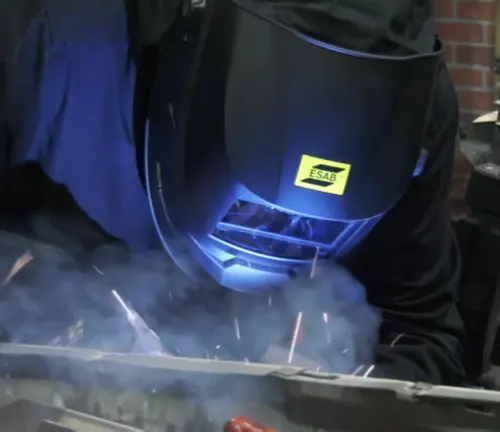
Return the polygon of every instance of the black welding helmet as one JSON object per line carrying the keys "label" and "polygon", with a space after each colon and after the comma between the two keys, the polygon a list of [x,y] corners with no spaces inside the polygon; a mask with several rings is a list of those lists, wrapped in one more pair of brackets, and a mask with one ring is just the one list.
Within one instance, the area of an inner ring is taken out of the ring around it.
{"label": "black welding helmet", "polygon": [[[439,47],[432,53],[407,57],[376,56],[342,49],[287,27],[255,12],[239,1],[216,0],[207,4],[198,37],[190,38],[180,32],[178,44],[170,42],[170,53],[160,71],[151,107],[147,141],[146,174],[149,197],[159,234],[168,252],[182,269],[196,278],[209,276],[225,287],[246,292],[282,284],[293,274],[310,265],[316,256],[325,259],[341,258],[353,250],[402,195],[424,164],[423,142],[440,55]],[[183,70],[180,54],[189,66]]]}

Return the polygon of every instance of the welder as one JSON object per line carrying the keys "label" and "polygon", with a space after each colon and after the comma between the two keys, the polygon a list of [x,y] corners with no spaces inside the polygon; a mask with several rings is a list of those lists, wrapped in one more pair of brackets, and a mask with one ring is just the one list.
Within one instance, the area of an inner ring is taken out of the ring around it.
{"label": "welder", "polygon": [[[127,260],[121,250],[142,251],[164,247],[175,263],[201,286],[210,280],[227,289],[250,293],[287,285],[288,280],[305,278],[314,260],[343,266],[365,287],[368,301],[381,311],[383,319],[372,376],[457,385],[462,383],[462,326],[455,303],[459,263],[446,200],[452,170],[458,122],[457,100],[435,34],[431,0],[317,1],[213,0],[183,3],[179,0],[82,1],[62,2],[52,0],[15,2],[2,0],[0,13],[5,75],[3,85],[3,169],[0,196],[3,228],[67,250],[78,262],[105,266],[118,259]],[[394,335],[403,335],[394,346]]]}

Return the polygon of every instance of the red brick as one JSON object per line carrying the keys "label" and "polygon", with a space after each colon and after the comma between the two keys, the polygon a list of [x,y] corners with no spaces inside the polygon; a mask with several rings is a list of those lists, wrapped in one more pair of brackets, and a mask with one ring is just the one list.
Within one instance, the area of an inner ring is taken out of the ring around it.
{"label": "red brick", "polygon": [[459,88],[458,93],[460,104],[460,108],[464,110],[470,110],[487,111],[493,109],[493,92],[490,90],[460,90]]}
{"label": "red brick", "polygon": [[443,40],[450,42],[473,43],[484,43],[485,38],[484,35],[484,30],[482,24],[474,22],[437,22],[437,29],[438,33]]}
{"label": "red brick", "polygon": [[496,35],[496,28],[494,24],[490,23],[486,23],[482,26],[484,27],[483,32],[484,30],[484,40],[487,45],[491,45],[492,47],[495,43]]}
{"label": "red brick", "polygon": [[443,47],[445,59],[448,64],[451,64],[455,62],[455,46],[452,46],[454,45],[444,43],[444,47]]}
{"label": "red brick", "polygon": [[484,87],[485,83],[484,71],[467,67],[450,67],[450,72],[454,85],[458,87]]}
{"label": "red brick", "polygon": [[[492,0],[483,1],[471,0],[459,0],[457,6],[457,17],[461,19],[481,20],[493,22],[495,21],[496,9],[496,1]],[[437,0],[438,4],[444,0]]]}
{"label": "red brick", "polygon": [[474,47],[466,45],[459,45],[455,47],[455,59],[457,63],[464,64],[474,64],[484,66],[491,66],[493,59],[494,55],[494,51],[493,47]]}
{"label": "red brick", "polygon": [[455,16],[455,0],[439,0],[435,2],[435,15],[437,19],[442,18],[454,18]]}

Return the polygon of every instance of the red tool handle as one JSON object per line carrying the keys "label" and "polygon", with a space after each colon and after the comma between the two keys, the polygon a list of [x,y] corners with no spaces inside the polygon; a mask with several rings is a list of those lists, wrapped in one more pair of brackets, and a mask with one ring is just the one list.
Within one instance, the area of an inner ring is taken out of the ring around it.
{"label": "red tool handle", "polygon": [[277,432],[276,430],[269,428],[259,424],[251,419],[244,417],[234,417],[228,421],[224,427],[224,432]]}

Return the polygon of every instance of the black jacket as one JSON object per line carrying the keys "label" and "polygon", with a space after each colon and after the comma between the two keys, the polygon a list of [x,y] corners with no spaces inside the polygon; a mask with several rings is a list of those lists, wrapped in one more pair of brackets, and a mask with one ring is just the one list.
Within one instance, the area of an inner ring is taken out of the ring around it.
{"label": "black jacket", "polygon": [[[462,357],[462,327],[455,302],[459,268],[457,248],[451,226],[446,198],[452,173],[458,120],[457,99],[444,65],[441,69],[426,143],[430,156],[424,172],[414,180],[406,194],[384,218],[348,263],[349,269],[366,285],[368,300],[382,311],[384,322],[373,375],[455,385],[463,380]],[[431,1],[402,0],[279,1],[252,1],[253,5],[277,20],[335,44],[358,50],[376,53],[405,54],[431,50],[435,39]],[[0,207],[4,228],[52,243],[79,256],[85,251],[99,251],[101,246],[111,241],[104,231],[83,215],[76,216],[78,208],[65,186],[52,183],[35,165],[26,169],[13,166],[4,170],[0,192]],[[141,71],[144,67],[142,53],[154,46],[169,27],[180,2],[172,0],[126,0],[131,52]],[[4,62],[9,62],[23,40],[34,16],[43,12],[35,1],[20,1],[0,0],[0,44]],[[64,231],[64,235],[53,236],[41,235],[32,222],[34,213],[46,215],[58,229],[50,232]],[[4,160],[8,159],[9,145],[16,141],[5,128],[0,130]],[[135,88],[145,92],[149,91],[148,85],[140,81]],[[136,95],[136,104],[144,106],[144,99]],[[143,109],[136,110],[136,118],[144,115]],[[88,263],[95,262],[98,253],[94,253]],[[142,81],[151,80],[147,70]],[[33,70],[30,76],[36,79],[37,71]]]}
{"label": "black jacket", "polygon": [[435,383],[458,384],[463,377],[463,329],[456,305],[460,266],[458,248],[452,227],[447,199],[453,169],[458,122],[458,108],[455,93],[447,71],[443,65],[438,83],[431,122],[427,135],[427,146],[430,150],[430,160],[422,175],[414,180],[406,194],[373,231],[352,263],[352,270],[366,286],[369,301],[383,310],[382,342],[377,351],[378,373],[403,379],[417,380]]}

